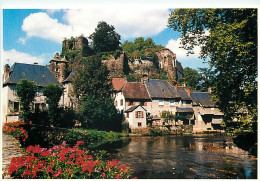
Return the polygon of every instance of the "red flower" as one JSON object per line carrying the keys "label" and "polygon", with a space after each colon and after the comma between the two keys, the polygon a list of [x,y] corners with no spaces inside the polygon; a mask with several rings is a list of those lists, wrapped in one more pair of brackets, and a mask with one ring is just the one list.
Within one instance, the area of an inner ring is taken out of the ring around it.
{"label": "red flower", "polygon": [[60,176],[62,173],[62,169],[60,169],[53,175],[56,177]]}
{"label": "red flower", "polygon": [[85,172],[86,170],[90,173],[91,173],[94,171],[92,170],[95,165],[94,161],[92,160],[89,161],[82,165],[82,172]]}
{"label": "red flower", "polygon": [[126,166],[122,165],[121,165],[117,168],[120,170],[126,171],[127,170]]}
{"label": "red flower", "polygon": [[118,173],[115,178],[118,179],[122,178],[121,177],[120,173],[119,175]]}
{"label": "red flower", "polygon": [[84,145],[84,141],[77,141],[77,145],[76,143],[77,146],[82,145]]}
{"label": "red flower", "polygon": [[139,179],[137,177],[133,177],[132,179]]}
{"label": "red flower", "polygon": [[103,172],[101,175],[104,180],[106,174]]}
{"label": "red flower", "polygon": [[107,166],[110,167],[117,166],[118,165],[118,161],[115,159],[114,159],[110,161],[109,160]]}
{"label": "red flower", "polygon": [[47,157],[48,156],[51,154],[50,151],[44,151],[39,155]]}
{"label": "red flower", "polygon": [[25,179],[26,177],[32,175],[31,171],[27,169],[23,174],[22,174]]}
{"label": "red flower", "polygon": [[52,166],[50,165],[48,165],[47,170],[47,172],[53,174],[55,172],[52,170]]}

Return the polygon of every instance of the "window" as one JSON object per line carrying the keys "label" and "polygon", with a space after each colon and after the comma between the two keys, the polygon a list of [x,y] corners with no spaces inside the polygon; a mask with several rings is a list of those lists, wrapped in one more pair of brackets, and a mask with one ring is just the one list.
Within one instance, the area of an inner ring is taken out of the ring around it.
{"label": "window", "polygon": [[186,101],[183,101],[183,105],[186,105]]}
{"label": "window", "polygon": [[164,104],[164,100],[163,99],[159,99],[159,106],[163,106]]}
{"label": "window", "polygon": [[174,106],[175,104],[175,100],[171,99],[173,100],[170,100],[170,106]]}
{"label": "window", "polygon": [[14,112],[18,112],[19,110],[19,102],[14,102]]}
{"label": "window", "polygon": [[35,103],[35,112],[39,112],[40,110],[40,104],[39,103]]}
{"label": "window", "polygon": [[126,113],[126,118],[129,118],[129,112]]}
{"label": "window", "polygon": [[142,123],[140,122],[138,122],[138,127],[142,127]]}
{"label": "window", "polygon": [[138,118],[143,118],[143,112],[141,111],[136,111],[135,113],[135,117]]}
{"label": "window", "polygon": [[120,104],[122,107],[123,103],[123,99],[120,100]]}
{"label": "window", "polygon": [[115,101],[115,107],[117,107],[117,101]]}

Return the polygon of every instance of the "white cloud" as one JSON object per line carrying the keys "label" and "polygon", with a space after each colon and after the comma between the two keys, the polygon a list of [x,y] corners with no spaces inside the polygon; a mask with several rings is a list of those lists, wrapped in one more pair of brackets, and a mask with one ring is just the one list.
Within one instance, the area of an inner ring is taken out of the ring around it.
{"label": "white cloud", "polygon": [[50,15],[52,15],[58,12],[62,11],[62,9],[49,9],[45,11]]}
{"label": "white cloud", "polygon": [[174,52],[173,53],[177,54],[176,55],[177,60],[182,59],[182,60],[194,58],[198,58],[199,56],[199,55],[201,48],[199,46],[195,46],[193,50],[194,54],[189,54],[189,56],[187,56],[187,52],[189,52],[183,48],[181,48],[182,44],[181,43],[181,39],[179,38],[176,40],[172,39],[167,42],[169,43],[165,46]]}
{"label": "white cloud", "polygon": [[63,38],[73,35],[72,27],[59,23],[57,19],[53,19],[51,18],[45,13],[39,12],[41,13],[35,13],[30,15],[24,19],[22,27],[22,30],[26,32],[28,38],[35,36],[35,37],[39,37],[44,39],[51,40],[55,41],[59,43],[63,40]]}
{"label": "white cloud", "polygon": [[[22,28],[26,33],[28,38],[33,36],[40,37],[44,39],[52,40],[61,43],[64,37],[69,38],[72,36],[78,36],[82,34],[88,36],[93,33],[99,21],[105,21],[109,24],[114,26],[117,32],[124,38],[131,38],[141,36],[152,36],[157,34],[164,30],[167,26],[167,22],[169,14],[169,9],[123,9],[99,9],[87,8],[89,9],[71,10],[64,10],[64,15],[63,19],[67,22],[67,25],[61,23],[56,19],[51,18],[47,13],[37,13],[32,14],[25,18],[23,23]],[[52,13],[56,10],[51,10],[47,12]]]}
{"label": "white cloud", "polygon": [[17,51],[15,49],[11,49],[13,50],[3,51],[3,64],[9,63],[7,64],[11,65],[16,62],[21,63],[34,64],[32,63],[37,62],[39,64],[43,64],[45,62],[45,58],[44,60],[43,55],[38,56],[40,57],[33,56],[29,54]]}

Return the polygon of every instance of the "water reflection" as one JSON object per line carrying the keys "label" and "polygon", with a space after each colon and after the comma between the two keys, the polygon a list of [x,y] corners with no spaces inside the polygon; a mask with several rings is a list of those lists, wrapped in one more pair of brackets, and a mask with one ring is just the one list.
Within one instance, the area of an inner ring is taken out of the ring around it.
{"label": "water reflection", "polygon": [[133,172],[133,176],[137,176],[139,178],[187,178],[185,179],[194,178],[202,179],[211,178],[217,179],[218,178],[257,178],[257,163],[256,158],[250,155],[246,152],[240,149],[233,144],[231,137],[219,135],[197,135],[195,136],[178,136],[156,137],[138,137],[128,138],[115,145],[111,144],[106,146],[112,154],[111,157],[119,160],[128,166],[134,169]]}

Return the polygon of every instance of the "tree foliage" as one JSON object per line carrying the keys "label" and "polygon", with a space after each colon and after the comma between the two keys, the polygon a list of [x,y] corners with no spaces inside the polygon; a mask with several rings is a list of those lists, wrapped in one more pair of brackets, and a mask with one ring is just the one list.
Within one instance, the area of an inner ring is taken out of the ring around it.
{"label": "tree foliage", "polygon": [[17,84],[16,88],[17,92],[17,96],[19,97],[20,101],[21,109],[21,113],[22,117],[26,123],[29,123],[30,119],[31,111],[32,104],[36,95],[37,87],[33,82],[28,80],[29,79],[21,79]]}
{"label": "tree foliage", "polygon": [[120,44],[120,35],[117,33],[116,32],[114,26],[110,25],[103,21],[102,21],[98,23],[97,28],[96,28],[94,33],[91,34],[89,38],[93,41],[93,50],[97,53],[101,52],[105,52],[114,51],[118,49]]}
{"label": "tree foliage", "polygon": [[[122,44],[121,45],[123,50],[130,59],[134,59],[138,58],[145,59],[151,59],[156,64],[158,62],[155,52],[164,46],[158,45],[157,46],[151,38],[147,38],[145,41],[143,37],[139,37],[135,39],[134,42],[131,42],[127,40]],[[156,61],[157,59],[157,62]]]}
{"label": "tree foliage", "polygon": [[199,89],[199,85],[201,78],[201,76],[199,72],[195,69],[189,68],[190,67],[185,67],[184,70],[184,74],[182,78],[177,82],[181,83],[185,83],[187,87],[188,87],[193,91],[195,91]]}
{"label": "tree foliage", "polygon": [[44,87],[43,91],[43,95],[46,96],[46,102],[48,105],[48,115],[50,120],[50,124],[56,126],[58,124],[59,114],[60,111],[58,110],[59,102],[60,99],[63,93],[63,90],[58,85],[54,84],[51,84]]}
{"label": "tree foliage", "polygon": [[102,66],[101,60],[99,56],[92,56],[83,59],[81,68],[76,73],[73,81],[74,91],[75,96],[79,99],[80,112],[82,116],[88,127],[92,129],[120,131],[122,119],[122,115],[118,114],[115,108],[111,97],[112,93],[112,87],[110,82],[108,78],[109,72],[104,64]]}
{"label": "tree foliage", "polygon": [[209,64],[210,68],[212,68],[214,77],[215,77],[212,90],[218,105],[225,114],[225,120],[231,120],[241,108],[246,108],[248,113],[245,120],[257,120],[256,116],[249,117],[256,114],[257,100],[257,9],[176,9],[171,12],[169,20],[169,27],[182,33],[182,43],[186,50],[192,50],[195,45],[199,45],[202,47],[200,54],[202,58],[210,57]]}

